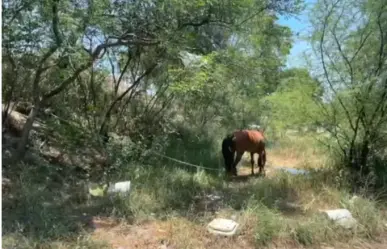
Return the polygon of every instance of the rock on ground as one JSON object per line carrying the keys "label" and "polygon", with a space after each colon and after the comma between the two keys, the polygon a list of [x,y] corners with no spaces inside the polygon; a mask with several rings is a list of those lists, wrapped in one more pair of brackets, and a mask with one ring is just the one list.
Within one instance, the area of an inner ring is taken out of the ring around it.
{"label": "rock on ground", "polygon": [[222,235],[227,236],[231,236],[235,235],[236,232],[239,226],[240,225],[236,222],[232,220],[220,218],[217,218],[213,220],[208,224],[207,229],[210,233]]}
{"label": "rock on ground", "polygon": [[349,210],[345,209],[335,209],[333,210],[327,210],[323,211],[329,219],[334,221],[338,224],[345,228],[349,229],[355,227],[357,223],[356,219],[353,218],[352,215]]}

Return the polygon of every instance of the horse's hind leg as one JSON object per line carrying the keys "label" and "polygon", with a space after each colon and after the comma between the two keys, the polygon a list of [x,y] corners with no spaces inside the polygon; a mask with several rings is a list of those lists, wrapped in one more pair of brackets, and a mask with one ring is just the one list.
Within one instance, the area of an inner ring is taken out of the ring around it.
{"label": "horse's hind leg", "polygon": [[264,174],[264,170],[265,172],[264,168],[266,160],[265,155],[266,157],[265,152],[262,152],[258,154],[259,158],[258,158],[259,174]]}
{"label": "horse's hind leg", "polygon": [[254,175],[254,153],[251,152],[250,155],[251,153],[251,174]]}
{"label": "horse's hind leg", "polygon": [[233,172],[235,176],[237,176],[237,172],[236,167],[237,165],[240,161],[242,157],[244,152],[238,152],[237,151],[236,156],[233,166]]}

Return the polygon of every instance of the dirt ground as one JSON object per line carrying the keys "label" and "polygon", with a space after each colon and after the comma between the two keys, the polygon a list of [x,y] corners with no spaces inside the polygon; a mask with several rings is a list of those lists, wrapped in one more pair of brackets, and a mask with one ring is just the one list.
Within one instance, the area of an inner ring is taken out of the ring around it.
{"label": "dirt ground", "polygon": [[[228,249],[249,249],[257,248],[254,239],[253,229],[250,224],[257,222],[251,220],[245,221],[238,234],[232,237],[218,236],[208,233],[206,227],[207,223],[193,221],[183,217],[173,218],[163,221],[155,220],[140,224],[130,225],[124,223],[120,223],[109,218],[99,217],[95,217],[93,221],[95,229],[92,236],[93,240],[100,241],[105,241],[115,249],[149,248],[164,249],[199,248]],[[264,248],[273,249],[300,249],[305,248],[328,249],[369,249],[373,248],[378,249],[387,248],[387,238],[373,243],[361,241],[352,241],[348,244],[339,243],[334,246],[330,245],[317,245],[306,247],[299,244],[293,241],[274,241],[269,245]],[[241,161],[241,166],[238,167],[238,179],[234,184],[242,184],[251,178],[250,157],[245,155]],[[273,163],[269,161],[266,168],[266,177],[273,177],[278,170],[269,166]],[[290,166],[292,168],[297,168],[298,162],[294,161]],[[281,158],[274,158],[274,161],[281,161]],[[258,174],[258,167],[253,170]],[[217,216],[221,217],[221,212]]]}

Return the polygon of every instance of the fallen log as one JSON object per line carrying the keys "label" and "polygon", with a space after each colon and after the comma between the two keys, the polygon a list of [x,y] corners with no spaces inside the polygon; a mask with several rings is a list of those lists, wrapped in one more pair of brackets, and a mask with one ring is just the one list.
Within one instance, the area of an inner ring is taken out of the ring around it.
{"label": "fallen log", "polygon": [[[22,134],[23,129],[27,119],[27,115],[25,115],[15,110],[14,109],[14,105],[11,105],[9,109],[8,110],[6,119],[4,123],[3,130],[3,134],[6,130],[14,136],[20,137]],[[33,129],[36,130],[42,130],[46,129],[46,127],[41,121],[37,120],[36,120],[33,125]],[[6,105],[2,103],[2,110],[3,118],[6,111]]]}

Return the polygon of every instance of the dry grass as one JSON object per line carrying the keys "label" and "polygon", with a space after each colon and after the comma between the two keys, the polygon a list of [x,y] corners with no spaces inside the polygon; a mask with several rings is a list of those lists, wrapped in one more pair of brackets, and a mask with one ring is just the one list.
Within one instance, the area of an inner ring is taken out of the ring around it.
{"label": "dry grass", "polygon": [[[382,214],[374,201],[364,198],[360,198],[354,203],[350,203],[351,196],[345,192],[331,187],[324,182],[317,181],[318,175],[312,176],[312,179],[306,179],[301,176],[292,176],[284,173],[280,173],[266,178],[246,178],[240,182],[232,182],[215,190],[223,193],[223,200],[216,212],[204,209],[182,214],[177,208],[170,213],[164,215],[162,220],[157,219],[150,222],[137,224],[125,232],[112,232],[124,237],[124,239],[113,239],[120,242],[123,248],[133,248],[124,241],[137,241],[138,249],[146,245],[150,248],[156,248],[166,241],[170,248],[254,248],[258,247],[275,248],[319,248],[323,245],[337,246],[341,243],[373,244],[377,246],[378,242],[369,241],[370,238],[378,238],[385,233]],[[327,208],[348,208],[359,222],[359,227],[351,232],[336,226],[319,215],[318,210]],[[208,222],[215,217],[232,218],[241,224],[240,230],[237,236],[230,238],[220,237],[209,234],[205,227]],[[299,205],[298,210],[286,210],[276,203],[277,200],[289,201]],[[137,235],[138,231],[144,231],[149,235]],[[189,199],[180,199],[181,202],[188,202],[194,205]],[[203,175],[195,177],[200,181],[205,177]],[[112,233],[107,233],[109,238],[113,238]],[[102,238],[99,234],[97,237]]]}
{"label": "dry grass", "polygon": [[[250,173],[249,158],[242,161],[238,171],[242,175],[239,180],[227,181],[220,177],[200,171],[192,173],[182,169],[167,167],[149,168],[142,165],[129,167],[119,174],[119,180],[132,179],[133,187],[130,196],[110,198],[83,198],[61,202],[59,197],[75,193],[73,189],[64,190],[62,186],[57,192],[47,187],[47,183],[32,180],[31,171],[20,176],[20,181],[12,191],[12,199],[3,199],[3,248],[162,248],[213,248],[217,249],[248,248],[385,248],[387,244],[384,240],[377,241],[386,234],[386,218],[381,204],[364,196],[358,198],[354,203],[350,201],[352,197],[347,191],[336,187],[333,174],[321,172],[310,173],[309,177],[292,175],[276,171],[271,165],[302,168],[305,164],[312,168],[323,167],[327,164],[327,160],[323,155],[320,148],[311,146],[309,138],[297,140],[293,138],[282,143],[282,148],[270,148],[267,177],[247,177]],[[319,214],[319,210],[330,208],[348,208],[360,224],[352,231],[345,230],[326,220]],[[207,232],[206,226],[214,217],[232,218],[241,224],[238,234],[231,238],[215,236]],[[79,214],[85,213],[92,218],[88,225],[83,224],[83,228],[74,225],[67,217],[75,212]],[[210,194],[219,196],[220,200],[214,201],[209,198]],[[43,203],[57,203],[50,207]],[[294,206],[286,206],[290,201]],[[4,219],[5,212],[8,218]]]}
{"label": "dry grass", "polygon": [[165,245],[168,248],[227,248],[254,248],[254,243],[243,234],[233,238],[216,236],[207,233],[205,225],[183,217],[172,217],[163,221],[152,221],[137,225],[120,224],[115,226],[97,228],[94,232],[92,237],[96,241],[107,242],[114,248],[121,248],[125,249],[134,248],[160,248],[161,245]]}
{"label": "dry grass", "polygon": [[288,136],[279,141],[279,145],[273,148],[268,150],[268,162],[270,165],[290,167],[293,168],[319,168],[324,167],[329,163],[329,159],[325,150],[323,146],[317,139],[321,139],[315,135],[310,134],[305,136]]}

